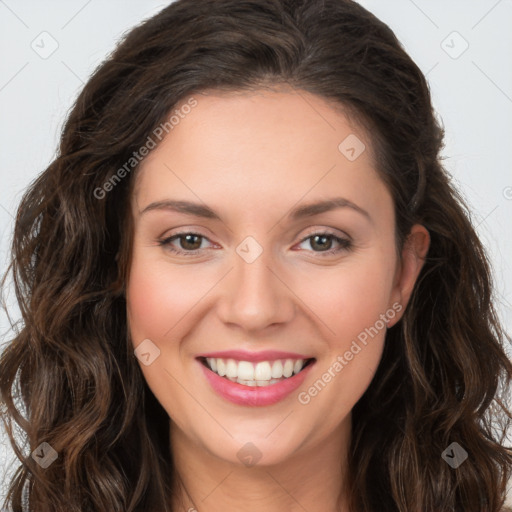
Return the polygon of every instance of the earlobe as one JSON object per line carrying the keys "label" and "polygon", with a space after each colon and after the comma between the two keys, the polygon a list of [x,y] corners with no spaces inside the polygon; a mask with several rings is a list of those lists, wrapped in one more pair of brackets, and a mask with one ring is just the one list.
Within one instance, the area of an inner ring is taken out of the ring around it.
{"label": "earlobe", "polygon": [[430,236],[428,231],[423,225],[415,224],[412,227],[404,243],[398,270],[392,295],[402,307],[401,314],[396,316],[388,325],[389,327],[398,322],[406,308],[418,277],[424,264],[430,245]]}

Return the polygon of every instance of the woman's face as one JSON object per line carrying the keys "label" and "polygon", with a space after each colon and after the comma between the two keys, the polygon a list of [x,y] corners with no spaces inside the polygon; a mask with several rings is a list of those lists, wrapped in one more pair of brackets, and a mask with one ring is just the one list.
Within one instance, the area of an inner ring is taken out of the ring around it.
{"label": "woman's face", "polygon": [[[246,456],[261,457],[259,464],[274,464],[313,448],[350,426],[350,411],[370,384],[380,360],[387,326],[395,324],[403,313],[428,244],[428,235],[422,226],[414,226],[411,250],[404,250],[402,262],[396,252],[393,203],[390,193],[375,171],[369,138],[320,98],[306,92],[197,93],[195,108],[185,109],[162,143],[141,163],[132,203],[135,228],[132,263],[127,288],[128,317],[132,341],[147,383],[172,420],[177,437],[215,457],[241,464]],[[182,202],[183,209],[171,203]]]}

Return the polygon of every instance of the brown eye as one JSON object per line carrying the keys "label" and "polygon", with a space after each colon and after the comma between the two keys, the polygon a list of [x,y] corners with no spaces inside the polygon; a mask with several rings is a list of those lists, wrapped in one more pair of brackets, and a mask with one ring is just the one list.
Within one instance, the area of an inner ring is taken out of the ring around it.
{"label": "brown eye", "polygon": [[315,235],[311,237],[310,236],[311,242],[311,247],[315,249],[316,248],[317,248],[321,251],[328,250],[332,247],[333,238],[331,236],[327,235]]}
{"label": "brown eye", "polygon": [[[159,241],[159,245],[166,247],[167,250],[179,254],[193,255],[201,249],[201,242],[208,239],[207,238],[197,233],[188,232],[184,233],[179,233]],[[177,240],[179,240],[179,246],[177,247],[172,243]]]}
{"label": "brown eye", "polygon": [[[201,245],[201,241],[202,237],[200,235],[192,234],[188,234],[186,235],[182,235],[178,236],[178,240],[180,240],[180,244],[181,248],[188,250],[194,250],[199,249]],[[199,244],[197,243],[199,239]]]}
{"label": "brown eye", "polygon": [[[310,235],[302,240],[301,245],[305,242],[309,242],[309,246],[313,249],[313,252],[322,253],[326,255],[331,255],[345,250],[349,250],[352,246],[352,242],[348,239],[342,238],[330,233],[315,233]],[[339,246],[333,248],[333,242]]]}

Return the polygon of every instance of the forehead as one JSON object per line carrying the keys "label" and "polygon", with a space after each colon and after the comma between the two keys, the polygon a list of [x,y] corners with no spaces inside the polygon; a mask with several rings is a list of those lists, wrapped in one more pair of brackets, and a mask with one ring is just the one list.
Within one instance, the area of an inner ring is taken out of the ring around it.
{"label": "forehead", "polygon": [[365,131],[343,112],[341,107],[308,92],[290,89],[231,92],[209,91],[192,95],[196,102],[193,108],[179,110],[191,99],[187,98],[176,105],[173,127],[159,145],[143,160],[138,169],[135,193],[138,203],[156,199],[167,191],[179,190],[188,195],[233,198],[258,196],[260,202],[266,198],[272,201],[284,196],[297,200],[310,192],[325,195],[338,188],[354,197],[365,191],[371,195],[380,191],[382,183],[375,170],[372,145]]}

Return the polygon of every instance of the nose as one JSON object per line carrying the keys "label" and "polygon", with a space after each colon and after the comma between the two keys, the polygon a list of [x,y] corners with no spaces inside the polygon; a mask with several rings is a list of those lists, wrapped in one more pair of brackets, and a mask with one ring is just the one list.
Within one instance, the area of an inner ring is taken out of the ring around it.
{"label": "nose", "polygon": [[270,251],[264,251],[257,259],[249,263],[236,253],[234,259],[234,267],[227,277],[222,300],[218,310],[221,320],[226,324],[236,325],[245,331],[257,332],[273,325],[289,322],[295,314],[295,296],[289,283],[286,282],[286,276],[273,263]]}

